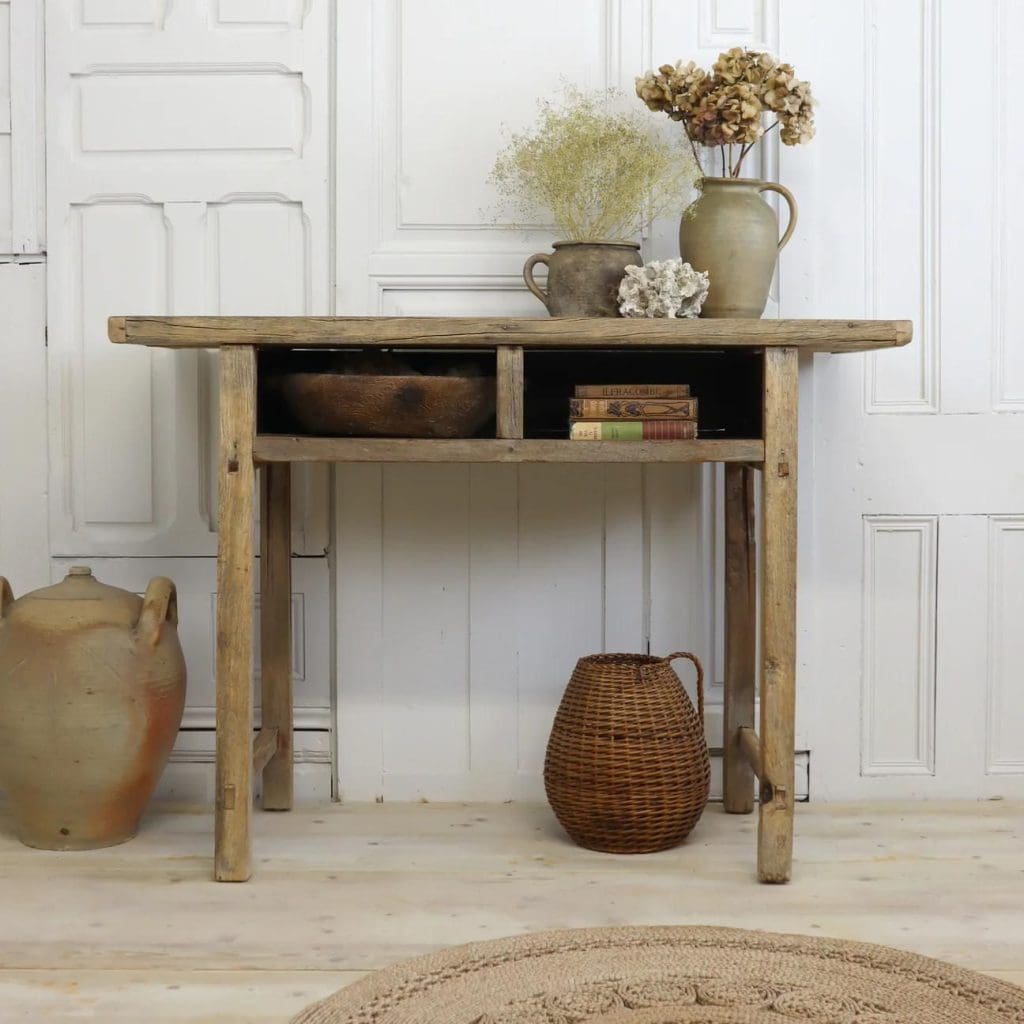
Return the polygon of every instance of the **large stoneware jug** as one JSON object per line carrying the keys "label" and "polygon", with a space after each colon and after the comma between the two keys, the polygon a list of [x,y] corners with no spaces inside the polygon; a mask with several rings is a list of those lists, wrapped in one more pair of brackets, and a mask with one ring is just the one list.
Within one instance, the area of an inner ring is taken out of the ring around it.
{"label": "large stoneware jug", "polygon": [[[683,213],[679,235],[681,257],[695,269],[709,273],[710,290],[700,312],[703,317],[760,318],[765,307],[778,254],[790,239],[797,220],[796,202],[791,193],[781,185],[754,179],[704,178],[700,197]],[[778,220],[774,211],[760,195],[766,191],[774,191],[783,196],[789,207],[789,220],[785,231],[780,240]]]}
{"label": "large stoneware jug", "polygon": [[19,838],[29,846],[47,849],[86,849],[114,845],[131,838],[167,761],[182,718],[187,673],[177,634],[176,590],[170,579],[152,579],[144,597],[98,582],[87,567],[73,567],[62,583],[29,593],[15,602],[8,582],[0,577],[0,788],[6,792]]}

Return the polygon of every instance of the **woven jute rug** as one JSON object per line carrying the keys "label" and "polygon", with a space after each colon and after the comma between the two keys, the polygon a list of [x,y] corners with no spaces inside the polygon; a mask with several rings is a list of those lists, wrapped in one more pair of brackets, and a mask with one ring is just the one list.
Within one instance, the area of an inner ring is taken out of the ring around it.
{"label": "woven jute rug", "polygon": [[788,1021],[822,1024],[987,1024],[1024,1021],[1024,990],[942,962],[881,946],[762,932],[698,927],[598,929],[549,932],[459,947],[395,965],[372,975],[302,1012],[292,1024],[701,1024],[784,1024]]}

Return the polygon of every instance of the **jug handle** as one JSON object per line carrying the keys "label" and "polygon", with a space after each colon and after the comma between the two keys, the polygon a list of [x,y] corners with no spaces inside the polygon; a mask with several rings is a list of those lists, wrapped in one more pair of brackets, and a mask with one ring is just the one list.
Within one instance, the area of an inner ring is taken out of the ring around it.
{"label": "jug handle", "polygon": [[7,607],[14,602],[13,592],[7,579],[0,576],[0,618],[3,618]]}
{"label": "jug handle", "polygon": [[686,658],[693,662],[696,669],[697,677],[696,685],[698,700],[698,714],[702,730],[704,726],[704,672],[700,661],[695,655],[689,652],[675,652],[662,659],[669,664],[674,660],[681,658]]}
{"label": "jug handle", "polygon": [[533,269],[539,262],[550,268],[550,254],[541,253],[532,255],[526,260],[523,270],[523,278],[528,288],[549,310],[547,293],[537,284],[533,276]]}
{"label": "jug handle", "polygon": [[143,600],[143,605],[136,629],[138,634],[153,647],[159,642],[164,624],[168,622],[176,626],[178,621],[176,588],[174,582],[165,577],[154,577],[148,585]]}
{"label": "jug handle", "polygon": [[762,182],[758,190],[760,192],[768,190],[773,191],[783,196],[789,206],[789,220],[786,230],[779,241],[776,251],[780,251],[788,243],[797,223],[797,206],[795,198],[789,190],[782,185],[771,182]]}

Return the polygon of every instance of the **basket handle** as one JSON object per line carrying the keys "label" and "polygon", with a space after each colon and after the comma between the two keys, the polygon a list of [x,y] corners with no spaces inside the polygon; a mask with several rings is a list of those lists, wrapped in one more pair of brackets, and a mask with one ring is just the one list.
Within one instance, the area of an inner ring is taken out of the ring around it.
{"label": "basket handle", "polygon": [[698,712],[701,728],[704,729],[704,672],[700,661],[697,656],[689,652],[685,652],[679,651],[666,656],[663,660],[668,663],[680,658],[685,658],[691,661],[695,666],[697,675],[696,680],[696,684],[698,700]]}

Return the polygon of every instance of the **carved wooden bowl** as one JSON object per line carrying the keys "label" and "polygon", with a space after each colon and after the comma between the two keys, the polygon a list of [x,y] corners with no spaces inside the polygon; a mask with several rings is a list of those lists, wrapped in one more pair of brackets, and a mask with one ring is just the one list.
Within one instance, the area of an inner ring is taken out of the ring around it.
{"label": "carved wooden bowl", "polygon": [[449,438],[472,437],[495,412],[495,382],[493,377],[461,376],[344,374],[328,372],[290,372],[281,379],[281,391],[286,407],[303,430],[312,435],[419,438]]}

